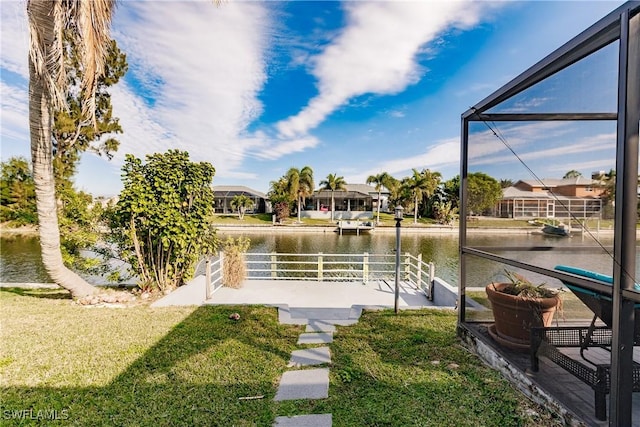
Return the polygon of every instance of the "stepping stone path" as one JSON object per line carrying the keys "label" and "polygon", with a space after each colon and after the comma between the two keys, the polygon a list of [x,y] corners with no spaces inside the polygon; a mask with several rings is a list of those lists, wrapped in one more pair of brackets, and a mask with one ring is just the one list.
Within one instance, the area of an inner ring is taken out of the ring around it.
{"label": "stepping stone path", "polygon": [[[330,349],[326,346],[315,346],[319,344],[330,344],[333,340],[333,334],[336,330],[335,325],[349,325],[357,322],[362,310],[344,309],[311,309],[280,307],[279,312],[280,323],[293,324],[306,324],[305,332],[300,335],[296,345],[303,346],[313,346],[293,351],[289,364],[290,370],[283,374],[274,401],[305,399],[322,399],[328,397],[329,381],[329,367],[315,367],[331,363]],[[282,416],[276,418],[274,427],[332,427],[332,414],[308,414],[310,415]]]}

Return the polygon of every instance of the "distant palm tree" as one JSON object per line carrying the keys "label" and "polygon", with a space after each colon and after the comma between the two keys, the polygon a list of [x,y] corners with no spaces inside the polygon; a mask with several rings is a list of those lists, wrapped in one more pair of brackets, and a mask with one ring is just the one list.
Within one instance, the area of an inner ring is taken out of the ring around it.
{"label": "distant palm tree", "polygon": [[576,170],[569,170],[563,177],[563,179],[573,178],[577,178],[583,176],[581,175],[583,174]]}
{"label": "distant palm tree", "polygon": [[379,224],[380,222],[381,194],[382,188],[385,187],[389,188],[389,184],[392,178],[387,172],[383,172],[377,175],[371,175],[367,178],[366,183],[369,184],[375,184],[375,188],[378,193],[377,204],[377,218],[376,223]]}
{"label": "distant palm tree", "polygon": [[434,194],[440,183],[441,175],[439,172],[432,172],[428,169],[425,169],[421,172],[413,168],[413,175],[406,180],[405,183],[412,196],[414,204],[414,224],[416,224],[417,220],[419,204],[426,198],[430,197]]}
{"label": "distant palm tree", "polygon": [[342,176],[337,176],[334,174],[329,174],[326,179],[320,182],[321,189],[331,191],[331,220],[333,223],[334,217],[335,203],[334,196],[334,192],[337,191],[346,190],[346,182]]}
{"label": "distant palm tree", "polygon": [[29,47],[29,120],[32,160],[42,258],[46,271],[54,282],[69,291],[75,299],[94,293],[96,289],[64,265],[61,252],[60,238],[52,161],[52,108],[64,109],[67,104],[65,96],[67,80],[64,75],[63,33],[73,26],[77,44],[83,46],[82,64],[83,76],[81,92],[84,96],[83,112],[87,121],[95,123],[95,93],[98,76],[102,74],[110,41],[109,28],[115,5],[115,0],[76,2],[68,2],[45,0],[29,0],[26,4],[30,36]]}
{"label": "distant palm tree", "polygon": [[514,182],[510,179],[501,179],[500,182],[500,187],[503,189],[513,186]]}
{"label": "distant palm tree", "polygon": [[312,194],[314,187],[312,167],[306,166],[299,170],[293,167],[289,169],[286,175],[289,193],[294,197],[296,197],[297,203],[297,209],[298,223],[301,223],[301,210],[303,209],[304,199]]}
{"label": "distant palm tree", "polygon": [[239,220],[243,220],[246,210],[251,208],[256,204],[249,196],[242,194],[241,195],[237,195],[233,197],[230,203],[233,210],[237,209],[239,216]]}

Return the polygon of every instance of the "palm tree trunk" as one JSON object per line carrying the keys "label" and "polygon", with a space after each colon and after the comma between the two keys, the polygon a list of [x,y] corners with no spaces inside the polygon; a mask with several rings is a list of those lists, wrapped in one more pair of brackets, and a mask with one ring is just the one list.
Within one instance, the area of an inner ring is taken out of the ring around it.
{"label": "palm tree trunk", "polygon": [[417,224],[418,205],[418,196],[415,197],[414,208],[414,224]]}
{"label": "palm tree trunk", "polygon": [[[60,286],[70,291],[74,299],[95,293],[96,289],[75,273],[64,266],[60,246],[60,239],[55,192],[52,158],[51,126],[52,116],[51,95],[45,84],[42,73],[38,73],[30,55],[29,60],[30,81],[29,86],[29,121],[31,145],[31,151],[35,188],[41,250],[43,263],[47,272],[53,281]],[[32,40],[31,43],[44,43],[47,53],[54,42],[54,21],[53,6],[54,2],[48,1],[37,2],[32,0],[29,4],[30,17],[39,28],[40,40]]]}
{"label": "palm tree trunk", "polygon": [[332,190],[331,197],[331,222],[335,221],[334,220],[335,201],[334,197],[334,193]]}
{"label": "palm tree trunk", "polygon": [[380,225],[379,215],[380,217],[380,209],[381,199],[380,201],[381,195],[381,190],[378,190],[377,208],[377,219],[376,224]]}

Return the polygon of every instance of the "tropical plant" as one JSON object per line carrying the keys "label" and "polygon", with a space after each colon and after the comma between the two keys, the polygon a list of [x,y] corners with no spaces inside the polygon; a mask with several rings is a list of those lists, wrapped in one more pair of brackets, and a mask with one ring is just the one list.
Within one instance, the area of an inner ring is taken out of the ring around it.
{"label": "tropical plant", "polygon": [[210,217],[213,212],[213,194],[211,183],[216,170],[207,162],[194,163],[190,161],[188,153],[177,150],[170,150],[164,154],[147,155],[145,163],[131,155],[127,155],[122,169],[124,186],[111,219],[110,241],[116,245],[119,257],[129,263],[133,272],[138,278],[140,287],[164,290],[182,285],[192,274],[196,263],[201,256],[213,253],[217,244],[214,231],[210,226]]}
{"label": "tropical plant", "polygon": [[563,177],[563,179],[573,178],[577,178],[582,176],[582,173],[576,170],[569,170]]}
{"label": "tropical plant", "polygon": [[459,208],[460,179],[460,175],[457,175],[452,178],[448,180],[443,183],[442,187],[444,194],[446,200],[451,201],[453,208]]}
{"label": "tropical plant", "polygon": [[111,40],[109,36],[109,24],[115,5],[113,0],[78,2],[67,2],[44,0],[31,0],[26,3],[30,36],[29,51],[29,120],[33,171],[42,258],[46,271],[55,283],[70,291],[73,297],[82,297],[95,293],[96,289],[64,265],[61,250],[53,167],[52,121],[54,110],[63,110],[66,106],[67,80],[64,75],[66,70],[63,34],[68,29],[84,54],[78,58],[83,73],[80,89],[84,119],[91,123],[97,123],[95,114],[97,79],[103,72],[106,54]]}
{"label": "tropical plant", "polygon": [[508,188],[514,185],[513,181],[510,179],[501,179],[500,181],[500,185],[502,189]]}
{"label": "tropical plant", "polygon": [[304,202],[305,198],[311,195],[314,189],[313,172],[312,167],[306,166],[299,170],[299,169],[293,167],[289,169],[286,175],[287,188],[290,195],[296,198],[297,208],[298,223],[301,223],[301,212],[304,207]]}
{"label": "tropical plant", "polygon": [[451,225],[455,220],[457,216],[457,208],[453,206],[451,201],[436,201],[433,206],[434,210],[435,218],[438,223],[446,225]]}
{"label": "tropical plant", "polygon": [[553,297],[559,294],[558,290],[546,287],[546,283],[533,283],[531,280],[524,276],[511,270],[505,269],[504,274],[508,281],[509,285],[501,289],[501,292],[516,296],[520,296],[526,298],[548,298]]}
{"label": "tropical plant", "polygon": [[30,165],[28,161],[23,157],[13,157],[4,162],[0,162],[0,221],[12,221],[17,226],[37,223],[37,216],[35,198],[35,187]]}
{"label": "tropical plant", "polygon": [[320,182],[321,189],[331,191],[331,221],[335,220],[334,219],[335,204],[334,191],[341,191],[346,190],[346,182],[342,176],[337,176],[334,174],[329,174],[326,179]]}
{"label": "tropical plant", "polygon": [[52,141],[54,153],[53,161],[57,193],[64,181],[71,187],[71,178],[75,173],[81,153],[89,151],[111,159],[114,151],[118,149],[119,141],[109,134],[123,133],[118,118],[113,116],[111,98],[108,89],[115,84],[126,74],[128,67],[125,54],[119,49],[115,40],[110,40],[104,60],[104,73],[97,78],[95,93],[95,119],[93,123],[87,120],[82,108],[84,95],[80,88],[83,75],[80,65],[81,48],[75,35],[77,31],[72,23],[73,28],[65,31],[63,37],[65,49],[65,64],[67,83],[65,108],[54,111],[54,119]]}
{"label": "tropical plant", "polygon": [[418,211],[420,203],[426,198],[427,198],[434,194],[440,183],[441,175],[439,172],[433,172],[428,169],[424,169],[420,173],[417,169],[413,169],[413,175],[405,180],[405,185],[412,197],[414,208],[414,223],[417,223]]}
{"label": "tropical plant", "polygon": [[380,222],[381,196],[382,188],[385,187],[388,189],[392,186],[391,183],[392,178],[387,172],[383,172],[377,175],[371,175],[367,178],[366,183],[369,184],[374,184],[375,189],[378,193],[377,202],[377,212],[376,223],[379,224]]}
{"label": "tropical plant", "polygon": [[266,194],[273,207],[277,222],[282,222],[290,216],[290,206],[293,200],[288,190],[288,184],[285,177],[282,177],[276,181],[270,181],[270,191]]}
{"label": "tropical plant", "polygon": [[498,181],[494,178],[482,172],[478,172],[468,174],[467,181],[467,201],[469,213],[482,214],[493,209],[498,202],[503,198],[503,191]]}
{"label": "tropical plant", "polygon": [[230,203],[232,209],[237,210],[239,216],[239,220],[243,220],[245,213],[247,209],[251,209],[255,204],[255,203],[251,198],[244,194],[240,194],[233,197]]}
{"label": "tropical plant", "polygon": [[246,268],[244,255],[248,249],[250,244],[250,240],[242,237],[235,239],[229,236],[222,244],[223,259],[222,264],[222,282],[225,286],[233,288],[240,288],[246,276]]}

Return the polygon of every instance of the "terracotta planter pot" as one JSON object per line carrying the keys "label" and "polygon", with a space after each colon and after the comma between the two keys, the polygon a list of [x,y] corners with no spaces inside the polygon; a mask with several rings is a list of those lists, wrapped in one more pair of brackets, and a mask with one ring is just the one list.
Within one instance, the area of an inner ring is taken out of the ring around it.
{"label": "terracotta planter pot", "polygon": [[531,327],[551,326],[556,309],[560,302],[560,296],[545,298],[530,298],[515,296],[500,291],[511,284],[508,283],[492,283],[485,288],[488,298],[491,303],[495,323],[489,330],[490,335],[500,343],[512,349],[529,350]]}

